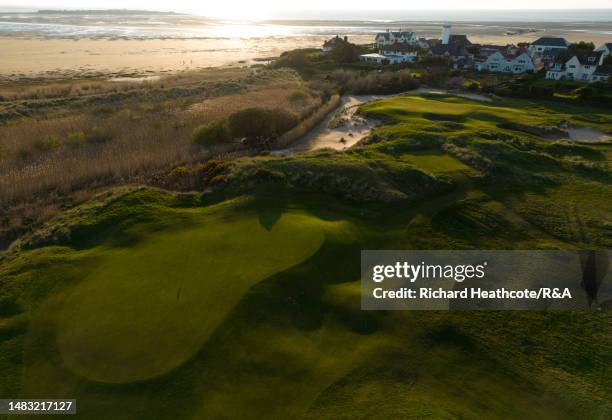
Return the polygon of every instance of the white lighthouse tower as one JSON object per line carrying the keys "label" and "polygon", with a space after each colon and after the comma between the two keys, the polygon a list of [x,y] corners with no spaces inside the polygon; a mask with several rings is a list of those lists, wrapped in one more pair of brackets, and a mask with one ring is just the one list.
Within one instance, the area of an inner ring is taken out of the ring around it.
{"label": "white lighthouse tower", "polygon": [[451,26],[450,24],[444,24],[442,30],[442,44],[444,45],[448,45],[449,41]]}

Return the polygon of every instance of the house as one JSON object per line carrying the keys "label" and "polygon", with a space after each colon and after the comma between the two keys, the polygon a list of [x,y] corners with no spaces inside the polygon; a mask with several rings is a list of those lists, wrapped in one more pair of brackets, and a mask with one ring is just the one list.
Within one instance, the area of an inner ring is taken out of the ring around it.
{"label": "house", "polygon": [[558,50],[567,50],[571,43],[564,38],[558,37],[542,37],[535,41],[530,44],[529,49],[532,52],[536,52],[543,56],[544,51],[551,50],[549,51]]}
{"label": "house", "polygon": [[466,35],[451,35],[447,33],[450,26],[446,24],[443,29],[442,42],[432,45],[429,51],[430,55],[445,57],[451,62],[454,69],[471,68],[473,65],[473,55],[468,48],[473,44],[468,39]]}
{"label": "house", "polygon": [[403,43],[396,43],[386,46],[382,46],[378,52],[386,57],[391,58],[394,60],[399,58],[400,62],[407,62],[412,63],[416,61],[418,53],[421,49],[416,45],[409,44]]}
{"label": "house", "polygon": [[533,72],[537,71],[542,67],[542,63],[537,53],[533,53],[526,49],[522,48],[517,48],[513,46],[508,46],[499,50],[493,52],[482,61],[476,63],[475,68],[480,71],[501,72],[519,74],[527,72]]}
{"label": "house", "polygon": [[547,71],[546,75],[546,79],[553,80],[561,80],[564,78],[566,69],[565,62],[554,62]]}
{"label": "house", "polygon": [[558,61],[558,57],[566,52],[571,43],[564,38],[558,37],[542,37],[530,44],[528,48],[531,53],[538,53],[544,64],[548,69],[554,62]]}
{"label": "house", "polygon": [[545,77],[550,80],[571,80],[588,82],[599,81],[600,77],[604,77],[603,80],[607,80],[605,72],[605,69],[600,70],[596,76],[595,74],[599,67],[602,67],[604,56],[602,51],[594,51],[589,53],[573,54],[568,54],[559,57],[557,61],[552,64]]}
{"label": "house", "polygon": [[388,64],[395,64],[395,62],[391,62],[388,57],[385,56],[381,54],[375,53],[372,53],[368,54],[363,54],[359,56],[360,61],[366,63],[379,65]]}
{"label": "house", "polygon": [[411,31],[393,31],[387,30],[386,32],[382,32],[377,34],[375,38],[375,43],[378,49],[384,46],[392,45],[396,43],[416,44],[418,40],[415,33]]}
{"label": "house", "polygon": [[612,66],[610,65],[606,65],[604,66],[598,66],[593,74],[592,74],[591,78],[591,82],[601,82],[609,80],[612,78]]}
{"label": "house", "polygon": [[417,41],[417,45],[422,49],[429,49],[431,44],[430,40],[428,40],[425,38],[419,38]]}
{"label": "house", "polygon": [[612,55],[612,43],[605,43],[596,49],[594,50],[597,52],[602,52],[603,56],[606,57],[610,55]]}
{"label": "house", "polygon": [[445,45],[459,45],[467,47],[472,44],[467,37],[467,35],[463,34],[452,34],[447,37],[447,42],[445,43],[443,38],[442,44]]}
{"label": "house", "polygon": [[324,55],[328,55],[332,50],[335,45],[339,43],[348,43],[348,37],[346,37],[342,38],[337,35],[335,37],[325,41],[323,45],[323,53]]}

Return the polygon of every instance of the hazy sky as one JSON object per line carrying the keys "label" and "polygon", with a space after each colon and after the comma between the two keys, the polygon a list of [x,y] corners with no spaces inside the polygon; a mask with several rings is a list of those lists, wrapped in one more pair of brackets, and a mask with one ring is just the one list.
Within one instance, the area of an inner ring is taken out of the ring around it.
{"label": "hazy sky", "polygon": [[240,17],[264,17],[293,9],[310,10],[369,10],[376,9],[379,4],[384,10],[445,9],[527,9],[608,8],[612,7],[611,0],[499,0],[495,1],[487,0],[437,0],[433,2],[408,2],[404,0],[389,0],[383,4],[367,0],[310,0],[303,2],[299,2],[299,6],[293,6],[294,2],[290,0],[151,0],[34,0],[30,1],[18,0],[0,0],[0,6],[16,7],[51,8],[119,8],[186,11],[209,16]]}

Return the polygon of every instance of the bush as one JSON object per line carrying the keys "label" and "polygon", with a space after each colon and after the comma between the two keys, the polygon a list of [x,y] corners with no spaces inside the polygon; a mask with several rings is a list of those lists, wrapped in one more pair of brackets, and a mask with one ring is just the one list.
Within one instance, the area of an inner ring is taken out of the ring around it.
{"label": "bush", "polygon": [[397,93],[418,88],[420,84],[418,80],[411,76],[409,72],[403,71],[398,71],[394,72],[390,71],[381,73],[375,72],[368,72],[364,73],[358,71],[338,70],[332,73],[331,78],[342,87],[344,91],[357,94],[384,94]]}
{"label": "bush", "polygon": [[285,179],[284,173],[266,168],[262,168],[260,167],[254,172],[253,177],[254,179],[264,181],[280,181]]}
{"label": "bush", "polygon": [[359,61],[359,57],[363,52],[362,48],[354,44],[347,42],[343,41],[339,41],[334,44],[330,55],[331,59],[336,63],[354,63]]}
{"label": "bush", "polygon": [[67,143],[70,147],[75,148],[76,148],[83,144],[86,140],[86,136],[84,132],[80,131],[76,131],[71,133],[67,136]]}
{"label": "bush", "polygon": [[101,143],[105,143],[113,139],[113,134],[107,129],[99,127],[94,127],[86,136],[86,140],[87,142],[96,144]]}
{"label": "bush", "polygon": [[223,119],[199,126],[192,133],[191,138],[193,142],[202,145],[208,145],[219,144],[230,141],[232,137],[227,119]]}
{"label": "bush", "polygon": [[286,110],[278,108],[272,110],[257,108],[250,108],[233,113],[229,118],[229,128],[233,136],[246,138],[248,142],[256,146],[261,145],[270,139],[279,136],[297,125],[298,121],[297,117]]}
{"label": "bush", "polygon": [[37,141],[35,145],[36,149],[42,152],[52,151],[57,149],[61,147],[61,142],[59,138],[55,136],[47,136]]}
{"label": "bush", "polygon": [[293,103],[294,102],[299,102],[304,101],[308,98],[307,94],[301,91],[295,91],[288,96],[288,100]]}

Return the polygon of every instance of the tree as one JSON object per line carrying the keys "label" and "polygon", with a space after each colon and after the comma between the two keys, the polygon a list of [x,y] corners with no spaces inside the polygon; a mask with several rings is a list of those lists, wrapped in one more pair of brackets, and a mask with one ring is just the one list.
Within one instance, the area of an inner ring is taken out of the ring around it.
{"label": "tree", "polygon": [[359,61],[359,57],[362,52],[362,49],[356,45],[344,40],[340,40],[334,43],[330,55],[333,61],[337,63],[353,63]]}
{"label": "tree", "polygon": [[588,53],[592,52],[595,48],[595,46],[592,42],[588,42],[580,41],[581,42],[571,44],[568,49],[571,53]]}

